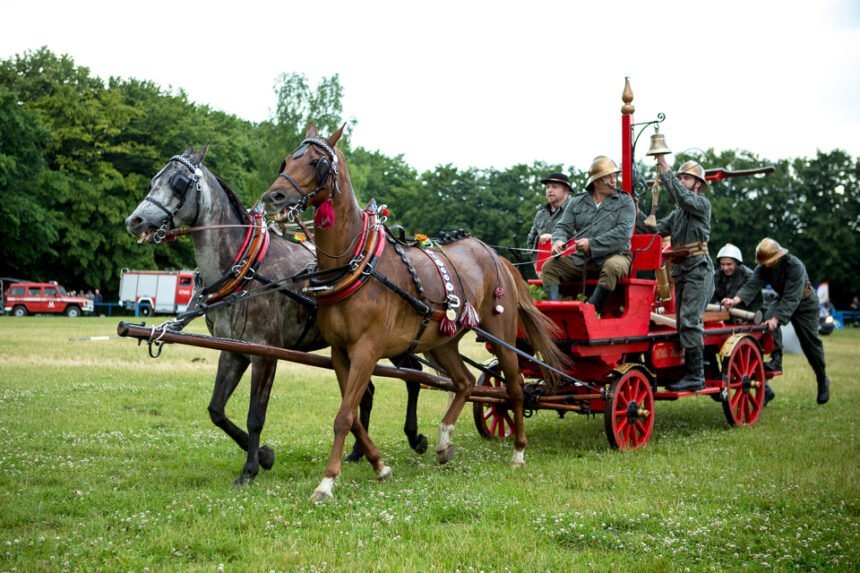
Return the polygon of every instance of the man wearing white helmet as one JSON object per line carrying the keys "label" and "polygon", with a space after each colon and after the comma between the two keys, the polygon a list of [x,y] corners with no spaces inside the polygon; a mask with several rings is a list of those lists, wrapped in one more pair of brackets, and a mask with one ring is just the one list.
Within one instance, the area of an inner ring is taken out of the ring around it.
{"label": "man wearing white helmet", "polygon": [[[714,292],[711,298],[711,303],[719,303],[725,298],[733,298],[752,274],[752,270],[743,264],[743,258],[740,249],[732,243],[726,243],[717,254],[717,260],[719,267],[714,273]],[[756,312],[762,307],[762,297],[760,292],[748,305],[739,304],[738,308]]]}
{"label": "man wearing white helmet", "polygon": [[663,188],[667,189],[676,206],[670,215],[658,221],[655,227],[656,232],[661,235],[670,234],[672,249],[675,253],[671,274],[675,281],[676,313],[677,326],[680,342],[685,354],[685,375],[679,380],[666,386],[668,391],[697,391],[705,388],[704,367],[704,330],[703,315],[714,288],[712,277],[713,265],[707,251],[707,244],[710,234],[711,204],[704,194],[707,187],[704,168],[695,161],[688,161],[681,165],[676,177],[667,164],[664,155],[657,155],[657,169]]}

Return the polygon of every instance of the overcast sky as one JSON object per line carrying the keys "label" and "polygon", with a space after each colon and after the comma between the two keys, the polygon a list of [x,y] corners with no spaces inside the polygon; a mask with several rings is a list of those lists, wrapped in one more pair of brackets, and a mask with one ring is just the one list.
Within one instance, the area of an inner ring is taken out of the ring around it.
{"label": "overcast sky", "polygon": [[344,91],[344,119],[356,119],[352,143],[393,156],[402,153],[409,164],[423,171],[448,162],[460,167],[502,168],[538,160],[586,168],[597,153],[620,158],[620,107],[625,75],[631,77],[637,121],[653,120],[659,111],[668,116],[661,129],[670,148],[747,149],[769,160],[812,155],[838,147],[860,157],[860,0],[759,1],[519,1],[350,1],[126,2],[12,0],[3,2],[0,24],[0,59],[46,46],[56,54],[67,54],[96,76],[151,80],[164,88],[185,89],[191,100],[257,122],[269,117],[277,102],[273,87],[279,73],[300,72],[315,86],[319,78],[339,74]]}

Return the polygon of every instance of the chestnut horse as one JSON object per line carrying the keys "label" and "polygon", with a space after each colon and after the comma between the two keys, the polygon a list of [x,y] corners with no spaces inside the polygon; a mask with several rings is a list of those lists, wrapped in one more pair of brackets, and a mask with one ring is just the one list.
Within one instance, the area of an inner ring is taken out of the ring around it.
{"label": "chestnut horse", "polygon": [[[323,478],[310,499],[319,503],[332,497],[332,487],[341,470],[341,457],[347,432],[351,430],[364,449],[378,480],[391,476],[391,469],[381,460],[381,454],[356,417],[356,409],[376,361],[414,352],[425,353],[449,375],[454,387],[454,396],[440,424],[436,444],[437,462],[444,464],[455,454],[450,435],[476,381],[458,353],[458,343],[469,327],[477,326],[511,347],[515,345],[519,323],[533,347],[552,368],[563,367],[566,358],[549,336],[557,327],[534,306],[525,284],[511,265],[481,241],[468,236],[438,248],[409,246],[397,241],[383,225],[374,200],[366,210],[359,207],[343,155],[336,147],[344,126],[327,139],[320,138],[312,124],[303,143],[281,164],[281,173],[261,199],[276,217],[293,219],[308,206],[315,207],[315,237],[319,270],[307,291],[317,297],[319,327],[332,349],[332,359],[343,398],[334,422],[334,444]],[[524,432],[522,379],[516,352],[491,340],[514,407],[515,445],[513,466],[523,466],[526,441]]]}
{"label": "chestnut horse", "polygon": [[[194,154],[190,145],[183,154],[172,158],[152,179],[148,194],[125,221],[128,232],[138,238],[138,242],[157,242],[178,225],[192,226],[194,253],[207,297],[206,324],[211,334],[277,347],[308,351],[327,347],[315,320],[316,301],[300,294],[301,285],[295,285],[289,278],[316,263],[310,248],[276,237],[269,237],[261,212],[248,213],[232,190],[202,164],[208,145]],[[224,352],[220,354],[213,393],[208,409],[212,422],[230,436],[248,455],[235,485],[248,484],[258,475],[259,465],[268,470],[275,462],[274,450],[260,441],[277,364],[277,359]],[[250,403],[247,418],[247,432],[238,427],[225,413],[226,404],[250,364],[252,368]],[[426,450],[428,440],[417,432],[417,401],[420,384],[407,381],[409,395],[405,432],[413,449],[420,453]],[[362,421],[369,423],[373,387],[371,383],[362,402]],[[247,259],[251,264],[244,276],[249,280],[237,280],[234,270],[243,268]],[[357,444],[349,459],[358,461],[362,453]],[[275,281],[264,295],[266,279]],[[245,289],[251,296],[236,295]]]}

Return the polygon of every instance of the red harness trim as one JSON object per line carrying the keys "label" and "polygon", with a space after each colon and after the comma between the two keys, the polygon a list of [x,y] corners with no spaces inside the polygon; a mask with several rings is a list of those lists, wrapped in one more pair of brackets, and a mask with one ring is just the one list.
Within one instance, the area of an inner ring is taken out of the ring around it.
{"label": "red harness trim", "polygon": [[[323,294],[315,295],[319,304],[334,304],[349,297],[360,289],[369,279],[370,275],[364,272],[367,266],[375,266],[385,247],[381,225],[377,221],[375,212],[362,211],[364,223],[361,238],[353,256],[356,257],[364,253],[365,255],[363,262],[359,267],[350,280],[343,284],[335,287],[336,291]],[[370,228],[375,231],[371,241],[368,241]],[[372,227],[371,226],[371,218],[373,218]]]}
{"label": "red harness trim", "polygon": [[249,227],[242,246],[234,259],[233,267],[245,260],[238,273],[221,288],[206,299],[206,304],[212,304],[242,289],[245,284],[249,279],[248,274],[251,269],[256,270],[262,262],[267,252],[270,237],[261,213],[251,213],[254,225]]}

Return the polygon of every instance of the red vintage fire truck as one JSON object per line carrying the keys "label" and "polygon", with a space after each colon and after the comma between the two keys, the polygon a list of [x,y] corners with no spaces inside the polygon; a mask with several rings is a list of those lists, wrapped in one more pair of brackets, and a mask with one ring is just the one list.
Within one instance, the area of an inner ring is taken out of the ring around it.
{"label": "red vintage fire truck", "polygon": [[189,270],[173,271],[151,271],[123,269],[121,276],[119,295],[119,304],[129,310],[133,310],[138,315],[149,316],[155,313],[172,314],[184,312],[187,308],[193,293],[194,283],[194,272]]}

